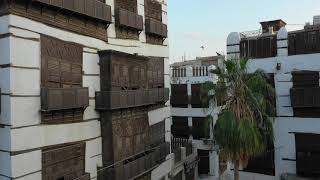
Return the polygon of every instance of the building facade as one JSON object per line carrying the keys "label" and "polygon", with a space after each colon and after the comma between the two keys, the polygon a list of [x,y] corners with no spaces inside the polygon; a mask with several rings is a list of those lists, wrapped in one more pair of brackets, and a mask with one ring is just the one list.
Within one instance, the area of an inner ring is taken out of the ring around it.
{"label": "building facade", "polygon": [[275,101],[276,113],[274,120],[274,143],[270,143],[268,150],[265,154],[251,159],[247,167],[240,174],[242,179],[248,180],[261,179],[277,180],[280,179],[286,180],[313,179],[319,177],[319,167],[317,164],[319,157],[319,142],[320,127],[318,105],[318,97],[320,64],[318,60],[320,57],[320,38],[320,30],[317,18],[315,18],[313,26],[308,24],[301,30],[288,32],[286,28],[286,23],[281,20],[262,22],[262,31],[257,32],[235,33],[237,32],[230,33],[227,39],[227,47],[228,59],[249,58],[248,71],[251,72],[261,69],[272,76],[271,82],[274,86],[276,95]]}
{"label": "building facade", "polygon": [[172,164],[170,145],[171,138],[170,129],[171,119],[169,103],[170,74],[169,69],[167,27],[167,2],[150,0],[17,0],[0,2],[0,77],[1,99],[0,128],[0,180],[14,179],[25,180],[67,180],[110,179],[115,180],[138,179],[168,179]]}
{"label": "building facade", "polygon": [[209,115],[213,116],[215,120],[217,117],[217,102],[208,100],[207,96],[201,92],[201,86],[206,82],[211,81],[209,82],[215,81],[215,77],[210,72],[210,70],[218,66],[225,58],[221,56],[212,57],[198,58],[195,60],[176,63],[171,65],[171,98],[170,100],[171,104],[172,122],[171,131],[174,139],[183,139],[191,141],[198,157],[198,162],[195,170],[196,179],[214,179],[219,177],[219,158],[217,154],[217,151],[212,140],[212,123],[210,126],[207,117]]}

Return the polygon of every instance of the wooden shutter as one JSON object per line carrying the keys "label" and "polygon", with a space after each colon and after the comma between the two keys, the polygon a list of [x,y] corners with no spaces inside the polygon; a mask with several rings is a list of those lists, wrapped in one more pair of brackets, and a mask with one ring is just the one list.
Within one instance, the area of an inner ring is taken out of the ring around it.
{"label": "wooden shutter", "polygon": [[295,133],[296,149],[296,166],[297,174],[301,176],[314,177],[319,177],[320,173],[320,165],[319,167],[318,163],[320,160],[320,135],[318,134],[309,134],[297,133],[296,135]]}
{"label": "wooden shutter", "polygon": [[174,107],[181,107],[185,108],[188,107],[189,102],[187,90],[187,85],[185,84],[172,84],[171,87],[171,105]]}
{"label": "wooden shutter", "polygon": [[72,43],[65,42],[57,39],[45,36],[41,36],[41,60],[42,64],[41,69],[41,86],[44,87],[54,87],[52,88],[59,87],[61,88],[66,87],[82,87],[82,61],[83,57],[82,50],[82,46],[77,45]]}
{"label": "wooden shutter", "polygon": [[203,150],[198,150],[198,155],[200,160],[198,164],[198,173],[201,175],[205,175],[209,174],[210,170],[209,157],[209,151]]}
{"label": "wooden shutter", "polygon": [[172,121],[173,123],[171,128],[173,136],[176,138],[182,138],[189,139],[190,129],[188,125],[188,117],[174,117],[176,116],[172,117]]}

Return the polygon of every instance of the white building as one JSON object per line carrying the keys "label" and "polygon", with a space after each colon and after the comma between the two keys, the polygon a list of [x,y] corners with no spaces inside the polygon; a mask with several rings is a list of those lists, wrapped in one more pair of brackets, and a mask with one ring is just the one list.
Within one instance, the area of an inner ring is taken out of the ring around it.
{"label": "white building", "polygon": [[[104,142],[105,134],[101,125],[102,112],[96,111],[96,92],[103,91],[101,82],[110,83],[111,81],[101,80],[102,76],[100,69],[101,58],[106,50],[120,51],[127,58],[145,57],[159,58],[160,65],[156,67],[163,70],[157,77],[162,82],[156,88],[170,88],[169,55],[167,32],[167,1],[129,0],[46,0],[20,1],[13,1],[0,1],[0,77],[1,99],[0,128],[0,180],[29,180],[98,179],[98,172],[106,172],[108,160],[104,160],[105,152],[108,147]],[[163,142],[170,142],[170,110],[162,97],[160,106],[145,110],[143,116],[143,122],[150,122],[145,127],[150,127],[155,124],[165,122],[165,131],[160,129],[161,133],[167,132]],[[166,153],[161,161],[153,168],[146,171],[145,166],[128,176],[142,176],[146,179],[167,179],[172,165],[171,155]],[[143,152],[137,156],[135,147],[124,147],[129,144],[122,144],[125,155],[134,148],[132,157],[142,162],[141,158],[149,159],[154,151],[138,146]],[[119,162],[125,165],[136,162],[132,159]],[[135,136],[137,144],[144,143],[141,136]],[[134,131],[140,131],[138,126]],[[139,66],[138,71],[143,73]],[[133,112],[139,114],[140,110]],[[123,175],[128,171],[124,170]]]}
{"label": "white building", "polygon": [[286,24],[281,20],[261,22],[263,31],[252,33],[230,33],[227,39],[227,59],[236,59],[240,57],[249,57],[250,59],[248,68],[251,73],[260,68],[268,73],[273,75],[276,94],[276,116],[274,120],[274,130],[275,138],[273,147],[273,151],[269,151],[269,155],[255,160],[255,167],[246,168],[240,174],[242,180],[277,180],[281,179],[285,180],[312,179],[319,177],[319,145],[320,127],[319,100],[320,44],[319,38],[320,30],[318,24],[310,25],[306,25],[304,29],[292,32],[288,32],[285,27]]}
{"label": "white building", "polygon": [[[219,158],[217,154],[217,150],[212,141],[212,128],[205,129],[207,121],[207,116],[210,115],[217,119],[217,104],[213,101],[206,103],[202,102],[201,93],[201,85],[208,81],[212,82],[216,79],[213,74],[209,73],[211,69],[213,69],[221,63],[225,58],[221,56],[212,57],[198,58],[197,59],[183,62],[175,63],[171,65],[171,102],[172,124],[172,128],[171,128],[173,139],[187,139],[191,141],[195,150],[197,151],[199,161],[195,170],[196,179],[215,179],[219,177]],[[183,166],[180,170],[183,171]]]}

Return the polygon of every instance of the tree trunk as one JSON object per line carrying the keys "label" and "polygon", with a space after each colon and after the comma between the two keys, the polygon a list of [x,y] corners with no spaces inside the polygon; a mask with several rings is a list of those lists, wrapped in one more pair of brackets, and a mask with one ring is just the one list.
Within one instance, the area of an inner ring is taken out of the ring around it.
{"label": "tree trunk", "polygon": [[234,160],[234,180],[239,180],[239,168],[240,164],[239,160]]}

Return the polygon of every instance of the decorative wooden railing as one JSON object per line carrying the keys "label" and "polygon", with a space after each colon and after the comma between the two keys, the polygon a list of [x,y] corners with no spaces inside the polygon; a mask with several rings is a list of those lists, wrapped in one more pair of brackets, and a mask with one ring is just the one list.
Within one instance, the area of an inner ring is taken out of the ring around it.
{"label": "decorative wooden railing", "polygon": [[111,8],[112,7],[98,0],[33,0],[31,1],[36,2],[48,5],[48,6],[52,6],[57,8],[66,10],[93,18],[107,22],[111,23],[112,21]]}
{"label": "decorative wooden railing", "polygon": [[89,106],[89,92],[88,88],[41,88],[41,110],[44,111],[49,111],[60,110],[71,109],[84,108],[88,106]]}
{"label": "decorative wooden railing", "polygon": [[110,110],[127,108],[134,107],[150,105],[168,101],[169,97],[169,89],[167,88],[154,88],[156,89],[142,90],[136,90],[114,91],[106,91],[96,92],[96,109],[99,110]]}
{"label": "decorative wooden railing", "polygon": [[145,22],[146,28],[146,33],[149,34],[155,35],[158,36],[165,38],[167,37],[167,25],[162,23],[162,22],[149,18],[147,19],[146,20],[146,24]]}
{"label": "decorative wooden railing", "polygon": [[116,11],[116,22],[118,26],[122,27],[129,28],[141,31],[143,30],[143,16],[137,14],[133,12],[128,11],[124,9],[118,8]]}
{"label": "decorative wooden railing", "polygon": [[123,163],[119,163],[110,168],[100,170],[98,173],[98,179],[109,180],[125,180],[134,179],[138,177],[139,177],[147,172],[152,170],[160,164],[165,161],[166,156],[170,153],[170,144],[166,143],[163,143],[149,153],[137,159],[131,161],[127,160]]}

